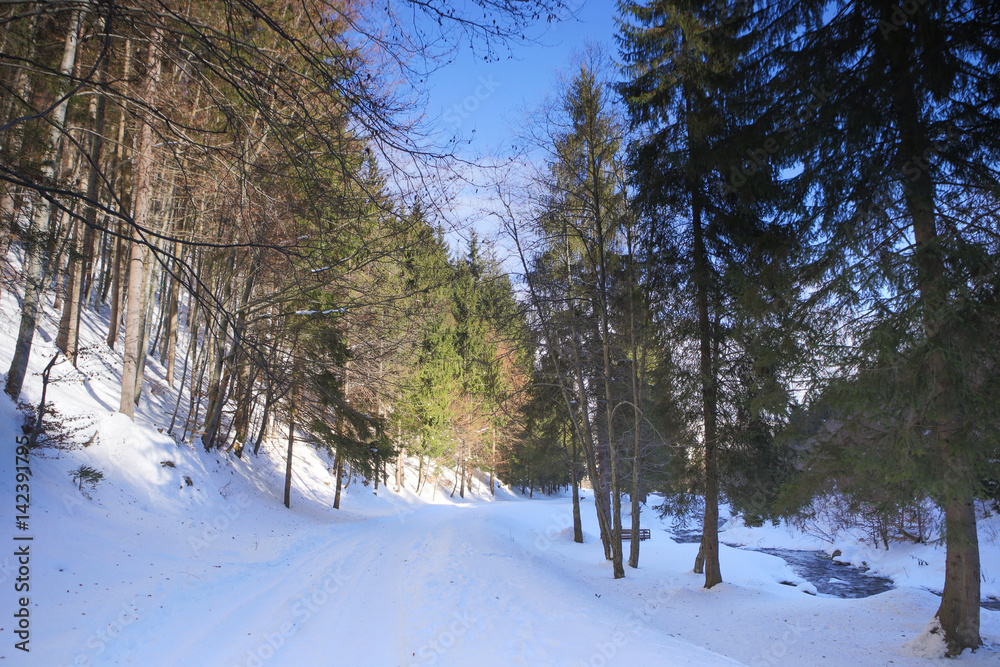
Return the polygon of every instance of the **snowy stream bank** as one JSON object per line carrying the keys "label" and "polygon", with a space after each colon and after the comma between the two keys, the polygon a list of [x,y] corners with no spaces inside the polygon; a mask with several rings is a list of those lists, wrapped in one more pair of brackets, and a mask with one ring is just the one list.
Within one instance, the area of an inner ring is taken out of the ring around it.
{"label": "snowy stream bank", "polygon": [[[780,557],[788,563],[796,573],[812,584],[819,594],[836,596],[842,598],[864,598],[893,589],[892,581],[888,578],[867,574],[865,569],[854,567],[846,563],[836,561],[822,551],[769,548],[747,549]],[[674,541],[681,543],[698,543],[701,538],[701,528],[682,528],[669,533]],[[734,548],[744,548],[739,545],[727,544]]]}
{"label": "snowy stream bank", "polygon": [[[763,547],[749,548],[743,545],[722,541],[726,545],[734,548],[770,554],[783,559],[800,576],[812,584],[819,595],[827,595],[848,599],[865,598],[891,590],[895,587],[891,578],[869,573],[867,566],[856,567],[849,563],[835,559],[822,550]],[[690,523],[683,527],[666,530],[667,534],[677,543],[699,543],[702,532],[701,527],[690,527]],[[1000,612],[1000,599],[983,599],[981,603],[982,608]],[[720,519],[720,530],[726,525],[726,520]],[[940,596],[940,591],[928,589],[931,593]]]}

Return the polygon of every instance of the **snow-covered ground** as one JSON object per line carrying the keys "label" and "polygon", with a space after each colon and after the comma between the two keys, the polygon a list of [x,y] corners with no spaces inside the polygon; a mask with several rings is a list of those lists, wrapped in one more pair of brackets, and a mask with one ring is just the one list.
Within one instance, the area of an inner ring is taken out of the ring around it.
{"label": "snow-covered ground", "polygon": [[[136,424],[116,413],[120,357],[100,344],[102,323],[88,312],[86,338],[93,343],[78,372],[65,364],[55,367],[49,398],[75,431],[78,448],[67,450],[42,449],[32,456],[28,529],[15,529],[15,442],[22,418],[0,393],[0,442],[7,454],[0,458],[0,665],[206,665],[210,666],[311,665],[771,665],[926,665],[937,661],[915,656],[940,650],[931,637],[913,643],[937,609],[941,553],[930,547],[879,563],[859,546],[845,558],[865,560],[903,584],[896,590],[861,600],[809,595],[811,588],[778,557],[722,546],[723,584],[707,591],[691,569],[697,545],[675,543],[651,510],[643,515],[654,536],[642,544],[641,567],[616,582],[603,556],[589,493],[583,509],[586,544],[571,542],[571,506],[568,498],[526,500],[502,488],[495,498],[478,482],[466,502],[450,498],[445,474],[416,497],[414,461],[409,461],[403,489],[375,488],[356,479],[344,492],[341,510],[333,510],[332,461],[304,445],[296,446],[291,510],[281,505],[285,441],[268,442],[260,457],[207,453],[166,434],[176,393],[162,381],[162,367],[151,361]],[[821,547],[781,528],[745,529],[731,525],[722,538],[727,541],[764,546]],[[957,659],[961,665],[997,664],[1000,659],[1000,612],[982,611],[984,649]],[[5,293],[0,300],[0,365],[8,366],[16,323],[13,299]],[[30,537],[29,593],[15,593],[19,570],[15,537]],[[19,596],[30,597],[30,654],[16,649]],[[36,338],[31,371],[37,374],[52,355],[51,320]],[[985,577],[997,577],[1000,552],[995,536],[982,544]],[[70,474],[84,464],[103,473],[103,480],[80,491]],[[23,398],[38,402],[40,378],[29,374]],[[897,572],[914,553],[930,564]]]}

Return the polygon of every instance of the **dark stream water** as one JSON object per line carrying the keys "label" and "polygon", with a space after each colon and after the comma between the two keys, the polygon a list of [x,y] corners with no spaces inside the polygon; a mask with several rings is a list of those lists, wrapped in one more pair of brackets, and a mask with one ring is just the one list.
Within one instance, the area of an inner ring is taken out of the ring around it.
{"label": "dark stream water", "polygon": [[[814,585],[819,593],[845,598],[862,598],[878,594],[892,589],[893,585],[891,579],[866,573],[867,568],[857,568],[849,565],[837,563],[824,552],[818,551],[761,548],[752,550],[777,556],[786,561],[797,574]],[[696,543],[700,541],[702,529],[685,527],[669,531],[675,541],[683,543]],[[981,603],[982,608],[1000,611],[1000,600],[988,600]],[[739,548],[744,548],[737,545],[728,545]]]}
{"label": "dark stream water", "polygon": [[893,589],[893,582],[888,578],[867,574],[867,568],[859,568],[836,562],[824,552],[782,549],[754,549],[758,551],[777,556],[785,560],[797,574],[813,584],[819,593],[845,598],[863,598]]}

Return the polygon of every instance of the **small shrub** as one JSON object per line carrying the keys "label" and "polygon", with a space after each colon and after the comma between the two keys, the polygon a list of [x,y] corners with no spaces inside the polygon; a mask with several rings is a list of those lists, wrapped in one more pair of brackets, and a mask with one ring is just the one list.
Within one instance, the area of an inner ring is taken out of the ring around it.
{"label": "small shrub", "polygon": [[89,490],[93,490],[103,478],[103,473],[87,465],[82,465],[75,469],[70,471],[70,475],[83,495],[90,498],[88,490],[84,490],[84,485],[88,486]]}

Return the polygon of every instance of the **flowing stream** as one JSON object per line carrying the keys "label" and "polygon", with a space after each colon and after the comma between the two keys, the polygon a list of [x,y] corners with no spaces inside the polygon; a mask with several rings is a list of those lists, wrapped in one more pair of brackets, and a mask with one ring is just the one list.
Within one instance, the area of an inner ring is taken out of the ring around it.
{"label": "flowing stream", "polygon": [[[752,550],[770,554],[781,558],[786,561],[797,574],[814,585],[819,593],[845,598],[863,598],[893,589],[892,581],[888,578],[867,574],[865,569],[857,568],[847,564],[837,563],[824,552],[820,551],[764,548]],[[701,528],[683,528],[672,530],[672,537],[675,541],[685,543],[698,543],[701,538]],[[736,545],[728,545],[737,548],[746,548]]]}
{"label": "flowing stream", "polygon": [[[752,550],[770,554],[781,558],[786,561],[797,574],[814,585],[819,593],[844,598],[862,598],[878,594],[890,590],[894,587],[890,579],[875,575],[867,574],[867,568],[859,568],[835,561],[823,551],[760,548]],[[696,543],[700,541],[702,532],[701,528],[678,528],[670,531],[671,536],[677,543]],[[1000,600],[988,600],[980,602],[983,608],[1000,611]],[[737,545],[730,545],[735,548],[747,548]],[[724,522],[720,520],[720,528]]]}

